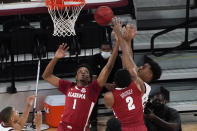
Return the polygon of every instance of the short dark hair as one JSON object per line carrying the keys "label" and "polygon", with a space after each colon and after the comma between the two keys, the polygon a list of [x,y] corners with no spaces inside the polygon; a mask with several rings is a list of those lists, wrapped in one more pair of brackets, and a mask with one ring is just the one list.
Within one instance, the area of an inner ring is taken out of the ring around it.
{"label": "short dark hair", "polygon": [[124,88],[129,86],[132,80],[131,77],[131,75],[127,69],[120,69],[115,73],[114,77],[114,81],[117,86],[121,88]]}
{"label": "short dark hair", "polygon": [[93,73],[92,69],[88,64],[84,63],[82,65],[81,63],[78,67],[77,65],[77,69],[75,75],[76,75],[78,70],[80,69],[78,68],[84,67],[88,69],[90,77],[90,81],[92,81],[92,77]]}
{"label": "short dark hair", "polygon": [[100,49],[102,45],[109,45],[112,50],[112,43],[111,42],[103,41],[105,42],[101,42],[100,47]]}
{"label": "short dark hair", "polygon": [[107,126],[106,131],[121,131],[121,124],[119,120],[118,119],[113,117],[114,118],[109,119],[107,122]]}
{"label": "short dark hair", "polygon": [[161,77],[162,71],[162,70],[159,64],[154,61],[154,60],[149,57],[146,56],[145,59],[144,63],[148,63],[151,67],[151,70],[153,74],[151,82],[157,80]]}
{"label": "short dark hair", "polygon": [[11,107],[8,107],[4,108],[1,112],[1,119],[4,123],[8,123],[12,114],[13,108]]}

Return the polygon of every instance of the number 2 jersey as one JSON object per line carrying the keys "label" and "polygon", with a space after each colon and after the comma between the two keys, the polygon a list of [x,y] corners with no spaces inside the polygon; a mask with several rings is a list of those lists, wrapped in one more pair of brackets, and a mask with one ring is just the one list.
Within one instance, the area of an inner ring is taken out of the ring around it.
{"label": "number 2 jersey", "polygon": [[66,99],[65,104],[63,116],[62,118],[62,122],[66,124],[66,128],[68,128],[64,130],[71,130],[75,131],[76,130],[81,131],[86,130],[89,124],[89,118],[91,114],[93,108],[95,104],[100,93],[101,89],[98,84],[96,80],[94,81],[86,87],[82,87],[78,86],[74,83],[66,80],[61,80],[60,78],[59,83],[59,90],[66,95]]}
{"label": "number 2 jersey", "polygon": [[114,98],[114,104],[112,107],[113,110],[115,115],[121,123],[121,126],[124,127],[128,127],[128,129],[131,128],[139,126],[144,126],[143,112],[142,99],[142,94],[134,82],[131,82],[131,83],[128,87],[124,88],[116,88],[112,91]]}

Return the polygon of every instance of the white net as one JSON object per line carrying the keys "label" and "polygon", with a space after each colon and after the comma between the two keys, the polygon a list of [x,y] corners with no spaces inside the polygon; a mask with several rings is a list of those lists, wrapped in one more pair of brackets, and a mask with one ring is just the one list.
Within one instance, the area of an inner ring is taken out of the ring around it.
{"label": "white net", "polygon": [[56,36],[60,36],[58,37],[63,36],[63,37],[67,36],[76,35],[75,30],[75,23],[78,17],[81,10],[85,5],[86,4],[81,4],[83,5],[74,6],[70,6],[62,8],[64,9],[59,9],[59,7],[54,7],[56,6],[50,7],[48,5],[48,11],[51,16],[54,26],[54,30],[53,35]]}

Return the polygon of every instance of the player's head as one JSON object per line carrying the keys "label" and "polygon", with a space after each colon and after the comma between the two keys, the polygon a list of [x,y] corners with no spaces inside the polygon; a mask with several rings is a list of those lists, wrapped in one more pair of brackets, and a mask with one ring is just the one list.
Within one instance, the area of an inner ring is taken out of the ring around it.
{"label": "player's head", "polygon": [[14,110],[16,109],[12,107],[8,107],[4,108],[1,112],[1,118],[4,123],[10,123],[8,124],[15,123],[19,120],[19,116],[18,111]]}
{"label": "player's head", "polygon": [[79,66],[78,67],[75,78],[76,78],[77,82],[81,82],[85,84],[87,84],[91,82],[92,80],[92,71],[89,65],[85,64],[82,64]]}
{"label": "player's head", "polygon": [[121,124],[119,120],[115,118],[112,118],[108,120],[107,123],[106,131],[121,131]]}
{"label": "player's head", "polygon": [[100,46],[100,51],[101,55],[104,59],[108,59],[110,57],[112,50],[112,44],[108,42],[102,42]]}
{"label": "player's head", "polygon": [[124,88],[129,86],[132,80],[131,76],[128,70],[126,69],[120,69],[115,73],[114,77],[114,81],[117,87],[120,88]]}
{"label": "player's head", "polygon": [[150,58],[146,58],[148,59],[144,62],[146,63],[138,69],[138,74],[139,76],[144,82],[149,83],[156,80],[160,78],[162,72],[161,68],[158,63],[157,63]]}

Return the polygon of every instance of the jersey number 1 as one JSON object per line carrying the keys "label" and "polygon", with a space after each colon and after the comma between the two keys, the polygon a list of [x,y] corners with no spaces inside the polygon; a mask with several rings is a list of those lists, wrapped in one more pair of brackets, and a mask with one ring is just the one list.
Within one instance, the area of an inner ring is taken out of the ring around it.
{"label": "jersey number 1", "polygon": [[129,96],[126,98],[126,102],[128,103],[128,109],[129,111],[135,109],[135,106],[133,102],[133,98]]}
{"label": "jersey number 1", "polygon": [[74,99],[73,108],[74,110],[76,107],[76,99]]}

